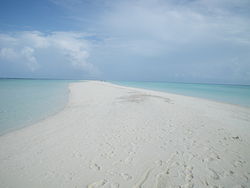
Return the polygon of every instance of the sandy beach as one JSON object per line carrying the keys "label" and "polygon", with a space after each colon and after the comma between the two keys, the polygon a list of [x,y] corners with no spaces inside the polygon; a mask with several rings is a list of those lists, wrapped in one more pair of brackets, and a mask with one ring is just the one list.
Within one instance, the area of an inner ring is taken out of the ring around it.
{"label": "sandy beach", "polygon": [[5,188],[100,188],[167,188],[174,187],[178,188],[225,187],[245,188],[250,187],[250,108],[222,103],[196,98],[141,89],[130,88],[99,81],[75,82],[69,85],[70,92],[69,101],[66,107],[59,113],[31,126],[0,136],[0,187]]}

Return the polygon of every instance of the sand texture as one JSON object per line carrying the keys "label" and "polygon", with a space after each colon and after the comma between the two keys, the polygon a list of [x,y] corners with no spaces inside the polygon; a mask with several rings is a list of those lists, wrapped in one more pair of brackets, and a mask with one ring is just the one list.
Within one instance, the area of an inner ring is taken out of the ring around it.
{"label": "sand texture", "polygon": [[140,89],[136,89],[114,85],[109,83],[96,81],[80,82],[70,84],[70,95],[69,102],[64,110],[36,124],[4,135],[0,137],[0,188],[7,188],[150,188],[173,188],[232,187],[239,188],[250,187],[250,108],[227,104],[189,97]]}

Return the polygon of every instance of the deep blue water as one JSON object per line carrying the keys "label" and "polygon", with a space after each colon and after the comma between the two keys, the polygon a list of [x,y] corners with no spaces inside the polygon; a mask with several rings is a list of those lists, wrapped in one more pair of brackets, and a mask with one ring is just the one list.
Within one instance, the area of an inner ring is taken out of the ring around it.
{"label": "deep blue water", "polygon": [[180,83],[158,82],[118,82],[114,81],[116,82],[111,82],[113,83],[125,86],[141,88],[154,90],[173,93],[178,94],[202,98],[209,99],[221,102],[229,103],[234,104],[250,107],[250,86],[248,85],[235,85],[213,84],[202,84]]}
{"label": "deep blue water", "polygon": [[24,126],[29,125],[45,118],[50,115],[54,114],[63,108],[67,102],[68,98],[68,85],[71,81],[59,80],[43,80],[21,79],[0,79],[0,134],[8,132],[12,130],[20,128]]}

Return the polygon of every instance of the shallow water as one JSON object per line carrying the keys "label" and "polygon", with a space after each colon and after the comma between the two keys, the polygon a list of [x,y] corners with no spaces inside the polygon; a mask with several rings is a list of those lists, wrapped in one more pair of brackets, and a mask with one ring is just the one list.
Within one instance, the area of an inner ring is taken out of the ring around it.
{"label": "shallow water", "polygon": [[36,122],[45,118],[57,112],[63,108],[67,102],[68,98],[68,85],[71,81],[63,80],[44,80],[22,79],[0,79],[0,134],[8,132]]}
{"label": "shallow water", "polygon": [[213,84],[200,84],[180,83],[158,82],[111,82],[113,83],[125,86],[141,88],[154,90],[173,93],[178,94],[189,96],[197,97],[214,100],[216,101],[234,104],[250,107],[250,86],[248,85],[235,85]]}

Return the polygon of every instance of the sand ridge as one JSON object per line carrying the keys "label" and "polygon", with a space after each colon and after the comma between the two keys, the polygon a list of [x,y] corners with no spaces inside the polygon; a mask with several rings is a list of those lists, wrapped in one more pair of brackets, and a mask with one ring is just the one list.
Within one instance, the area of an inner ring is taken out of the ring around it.
{"label": "sand ridge", "polygon": [[0,187],[52,187],[123,188],[155,188],[176,187],[180,188],[189,187],[250,187],[250,109],[234,105],[225,104],[206,100],[159,92],[118,86],[111,83],[96,81],[74,83],[70,85],[70,98],[67,107],[62,111],[35,125],[4,135],[0,137]]}

